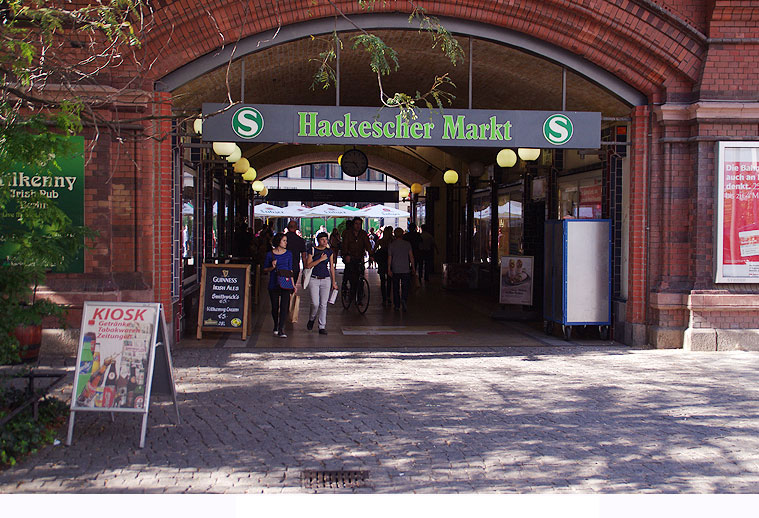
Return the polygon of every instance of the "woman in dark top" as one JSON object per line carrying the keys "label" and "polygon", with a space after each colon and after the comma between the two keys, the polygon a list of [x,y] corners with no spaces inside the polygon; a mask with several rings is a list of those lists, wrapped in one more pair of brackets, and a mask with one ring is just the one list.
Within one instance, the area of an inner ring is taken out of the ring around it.
{"label": "woman in dark top", "polygon": [[380,287],[382,298],[382,305],[389,307],[391,304],[392,294],[391,296],[392,282],[387,276],[388,268],[388,250],[393,238],[393,226],[387,226],[383,231],[381,239],[379,239],[374,253],[377,264],[377,268],[380,279]]}
{"label": "woman in dark top", "polygon": [[310,314],[307,329],[312,330],[318,314],[320,334],[327,334],[326,325],[327,305],[331,289],[337,290],[337,284],[335,278],[335,253],[328,245],[329,236],[325,231],[317,235],[318,245],[309,251],[305,266],[307,268],[312,268],[311,276],[308,287],[311,299]]}
{"label": "woman in dark top", "polygon": [[292,289],[281,288],[279,278],[282,270],[292,272],[293,266],[292,256],[291,252],[286,249],[287,239],[284,234],[279,233],[272,238],[273,251],[268,251],[265,258],[263,272],[270,273],[268,287],[271,301],[272,311],[272,315],[274,322],[274,335],[283,338],[287,337],[284,331],[284,326],[288,316],[290,297],[294,292],[294,280],[290,278]]}

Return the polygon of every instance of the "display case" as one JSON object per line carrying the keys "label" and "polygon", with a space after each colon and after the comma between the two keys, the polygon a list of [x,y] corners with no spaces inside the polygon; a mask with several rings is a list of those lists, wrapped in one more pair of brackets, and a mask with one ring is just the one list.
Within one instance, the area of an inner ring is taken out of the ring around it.
{"label": "display case", "polygon": [[611,269],[612,246],[611,223],[609,219],[566,219],[546,221],[545,227],[544,306],[545,331],[550,335],[553,331],[553,324],[561,324],[565,339],[570,340],[573,326],[598,325],[603,339],[608,338],[611,321],[611,292],[612,288]]}

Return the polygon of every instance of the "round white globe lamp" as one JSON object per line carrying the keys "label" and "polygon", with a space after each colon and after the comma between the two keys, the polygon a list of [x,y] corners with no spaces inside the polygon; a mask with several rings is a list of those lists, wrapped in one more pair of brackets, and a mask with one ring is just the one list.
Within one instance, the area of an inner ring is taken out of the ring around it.
{"label": "round white globe lamp", "polygon": [[232,154],[238,146],[234,143],[228,142],[214,142],[212,147],[214,151],[217,155],[224,156],[228,156]]}
{"label": "round white globe lamp", "polygon": [[517,155],[513,150],[509,149],[502,149],[497,155],[496,160],[497,164],[503,168],[513,167],[517,161]]}
{"label": "round white globe lamp", "polygon": [[519,148],[518,151],[519,156],[522,160],[529,161],[533,161],[537,159],[540,155],[540,149],[526,148]]}
{"label": "round white globe lamp", "polygon": [[248,181],[252,181],[256,180],[257,172],[254,168],[250,167],[242,176],[243,180]]}

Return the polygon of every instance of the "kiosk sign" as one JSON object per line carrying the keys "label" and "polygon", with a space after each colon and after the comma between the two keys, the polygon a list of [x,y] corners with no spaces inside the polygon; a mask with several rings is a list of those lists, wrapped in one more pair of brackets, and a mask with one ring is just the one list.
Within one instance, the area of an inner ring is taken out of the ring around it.
{"label": "kiosk sign", "polygon": [[161,304],[154,303],[104,302],[89,302],[84,303],[72,397],[67,442],[70,446],[72,441],[76,413],[80,411],[96,411],[136,413],[143,414],[140,448],[144,447],[151,394],[172,395],[179,423],[179,416],[173,377],[166,324]]}
{"label": "kiosk sign", "polygon": [[718,197],[716,255],[716,283],[759,283],[759,142],[718,142]]}

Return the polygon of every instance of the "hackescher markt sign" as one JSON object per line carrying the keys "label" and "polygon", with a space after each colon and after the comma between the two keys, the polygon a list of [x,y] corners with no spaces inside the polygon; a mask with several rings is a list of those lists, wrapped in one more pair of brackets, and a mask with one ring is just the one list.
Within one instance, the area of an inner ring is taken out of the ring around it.
{"label": "hackescher markt sign", "polygon": [[416,119],[406,121],[397,110],[362,107],[270,105],[235,105],[225,111],[226,104],[204,104],[203,141],[327,144],[407,145],[446,147],[517,147],[595,149],[600,147],[600,132],[601,116],[600,112],[468,110],[440,110],[416,109]]}

